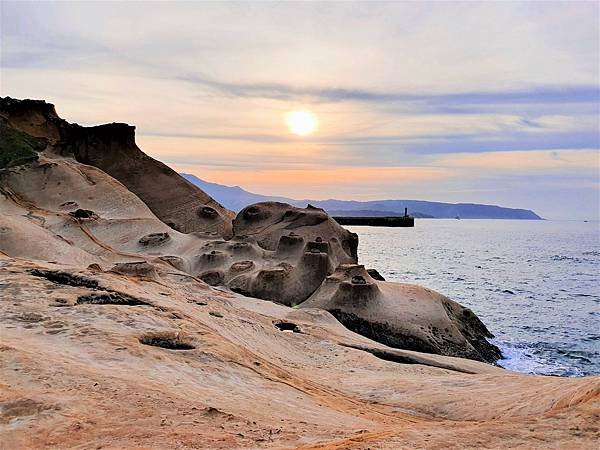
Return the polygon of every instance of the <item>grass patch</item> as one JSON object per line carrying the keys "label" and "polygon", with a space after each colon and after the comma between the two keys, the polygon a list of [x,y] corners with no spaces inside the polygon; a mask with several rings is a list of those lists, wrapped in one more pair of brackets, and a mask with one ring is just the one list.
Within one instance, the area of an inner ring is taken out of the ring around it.
{"label": "grass patch", "polygon": [[39,138],[31,136],[10,126],[5,119],[0,118],[0,169],[7,168],[24,164],[37,160],[39,152],[46,148],[48,141],[43,138]]}

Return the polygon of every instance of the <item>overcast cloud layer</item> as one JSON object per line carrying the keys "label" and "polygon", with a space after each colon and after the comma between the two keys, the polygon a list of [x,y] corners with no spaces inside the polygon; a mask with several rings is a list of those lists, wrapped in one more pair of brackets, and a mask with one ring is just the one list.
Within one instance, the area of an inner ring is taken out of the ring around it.
{"label": "overcast cloud layer", "polygon": [[[28,3],[3,1],[1,7],[1,93],[16,98],[43,98],[57,105],[59,114],[70,121],[86,124],[119,121],[137,125],[138,143],[146,152],[181,171],[191,172],[206,180],[237,185],[261,193],[306,198],[378,199],[407,198],[442,201],[491,203],[532,209],[548,218],[598,218],[600,183],[599,2],[286,3],[126,2]],[[287,111],[303,108],[313,111],[320,119],[319,133],[303,138],[290,135],[282,119]]]}

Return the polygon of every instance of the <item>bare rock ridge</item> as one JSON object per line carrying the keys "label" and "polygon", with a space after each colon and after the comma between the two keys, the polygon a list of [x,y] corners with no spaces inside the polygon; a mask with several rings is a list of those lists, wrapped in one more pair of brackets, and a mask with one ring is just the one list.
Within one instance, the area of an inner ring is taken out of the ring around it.
{"label": "bare rock ridge", "polygon": [[[43,102],[1,99],[0,114],[10,126],[22,133],[30,133],[47,140],[47,148],[40,152],[37,160],[5,169],[0,176],[6,214],[2,218],[6,234],[14,239],[4,240],[1,250],[10,256],[59,261],[76,265],[97,263],[124,275],[159,280],[159,276],[153,265],[167,265],[216,287],[221,286],[229,291],[286,305],[327,310],[351,330],[392,347],[493,362],[501,357],[499,350],[485,339],[492,335],[471,311],[424,287],[375,280],[358,262],[358,237],[342,227],[318,207],[297,208],[280,202],[264,202],[245,207],[233,220],[233,215],[165,165],[145,155],[135,144],[134,127],[116,123],[90,127],[69,124],[57,116],[53,106]],[[29,236],[36,236],[44,242],[28,242],[27,246],[14,245]]]}
{"label": "bare rock ridge", "polygon": [[76,161],[99,168],[123,184],[144,201],[157,217],[174,229],[187,233],[196,231],[209,232],[222,237],[231,237],[231,224],[234,214],[167,166],[143,153],[135,144],[135,127],[120,123],[114,123],[91,127],[83,127],[76,124],[71,124],[57,116],[54,105],[35,100],[17,100],[6,97],[0,100],[0,114],[16,128],[33,136],[49,139],[54,147],[54,151],[62,155],[74,157]]}

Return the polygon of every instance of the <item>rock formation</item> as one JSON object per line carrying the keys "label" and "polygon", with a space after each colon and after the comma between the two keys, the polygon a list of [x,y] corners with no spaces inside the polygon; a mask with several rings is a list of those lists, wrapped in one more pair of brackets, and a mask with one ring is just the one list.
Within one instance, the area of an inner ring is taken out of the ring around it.
{"label": "rock formation", "polygon": [[66,122],[57,115],[54,106],[42,101],[25,100],[21,101],[3,97],[0,101],[0,116],[4,117],[14,128],[35,137],[49,139],[51,146],[51,151],[66,156],[71,156],[78,162],[98,168],[123,184],[146,204],[158,218],[176,230],[187,233],[200,231],[227,238],[231,238],[231,221],[234,215],[201,190],[180,176],[166,165],[144,154],[135,143],[135,127],[120,123],[115,123],[91,127],[84,127]]}
{"label": "rock formation", "polygon": [[334,274],[327,277],[316,292],[307,300],[301,304],[301,308],[319,308],[329,311],[346,327],[364,336],[392,347],[450,355],[492,362],[502,357],[497,348],[484,339],[492,335],[472,311],[464,307],[442,295],[421,286],[378,281],[372,278],[362,265],[345,264],[338,267]]}
{"label": "rock formation", "polygon": [[265,202],[251,205],[245,208],[238,214],[233,223],[234,233],[238,236],[252,236],[261,247],[270,250],[278,250],[283,257],[285,252],[293,252],[294,244],[290,241],[291,246],[289,250],[282,248],[281,236],[300,236],[304,242],[311,241],[320,243],[317,247],[329,254],[335,268],[340,264],[352,262],[357,263],[358,236],[346,230],[328,216],[324,210],[310,206],[304,209],[277,202]]}
{"label": "rock formation", "polygon": [[246,448],[269,447],[342,448],[468,447],[537,446],[541,441],[560,447],[593,448],[597,427],[594,422],[600,388],[597,379],[570,380],[519,375],[474,360],[493,362],[500,354],[486,339],[491,334],[470,310],[426,288],[383,281],[357,264],[357,238],[317,208],[300,209],[281,203],[259,203],[245,208],[236,217],[165,166],[143,154],[135,144],[132,126],[116,124],[85,128],[65,122],[47,102],[1,99],[2,151],[10,150],[0,170],[0,379],[0,441],[8,448],[71,447],[175,447]]}
{"label": "rock formation", "polygon": [[[0,103],[0,112],[7,128],[47,143],[44,150],[37,149],[36,158],[6,169],[0,175],[0,188],[5,197],[4,205],[13,211],[2,219],[7,232],[27,239],[27,235],[50,235],[44,240],[52,243],[51,250],[32,242],[28,246],[38,246],[37,252],[18,250],[6,243],[2,249],[10,255],[48,259],[50,254],[72,255],[77,261],[133,269],[132,263],[169,265],[214,286],[221,286],[239,294],[273,301],[288,306],[317,307],[329,311],[350,329],[389,346],[493,362],[500,357],[499,351],[485,339],[492,335],[473,314],[448,299],[425,288],[375,281],[358,263],[358,237],[335,222],[321,209],[310,206],[304,209],[277,202],[258,203],[245,208],[229,223],[231,214],[166,166],[146,156],[135,144],[133,127],[123,124],[82,127],[70,124],[57,116],[53,106],[43,102],[3,99]],[[40,229],[33,231],[30,223],[32,219]],[[63,257],[60,262],[71,263]]]}

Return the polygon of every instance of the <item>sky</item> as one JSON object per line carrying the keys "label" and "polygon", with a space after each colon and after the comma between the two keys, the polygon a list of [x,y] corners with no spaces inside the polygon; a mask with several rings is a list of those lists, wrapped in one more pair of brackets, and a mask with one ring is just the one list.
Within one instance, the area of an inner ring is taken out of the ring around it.
{"label": "sky", "polygon": [[[530,209],[549,219],[599,219],[600,202],[600,2],[293,2],[42,2],[34,3],[1,1],[0,91],[3,96],[44,99],[55,104],[60,117],[86,126],[116,121],[136,125],[137,144],[147,153],[179,171],[194,174],[207,181],[240,186],[255,193],[317,199],[414,199],[453,202],[474,202]],[[320,121],[316,132],[307,136],[292,135],[284,122],[287,112],[310,110]]]}

